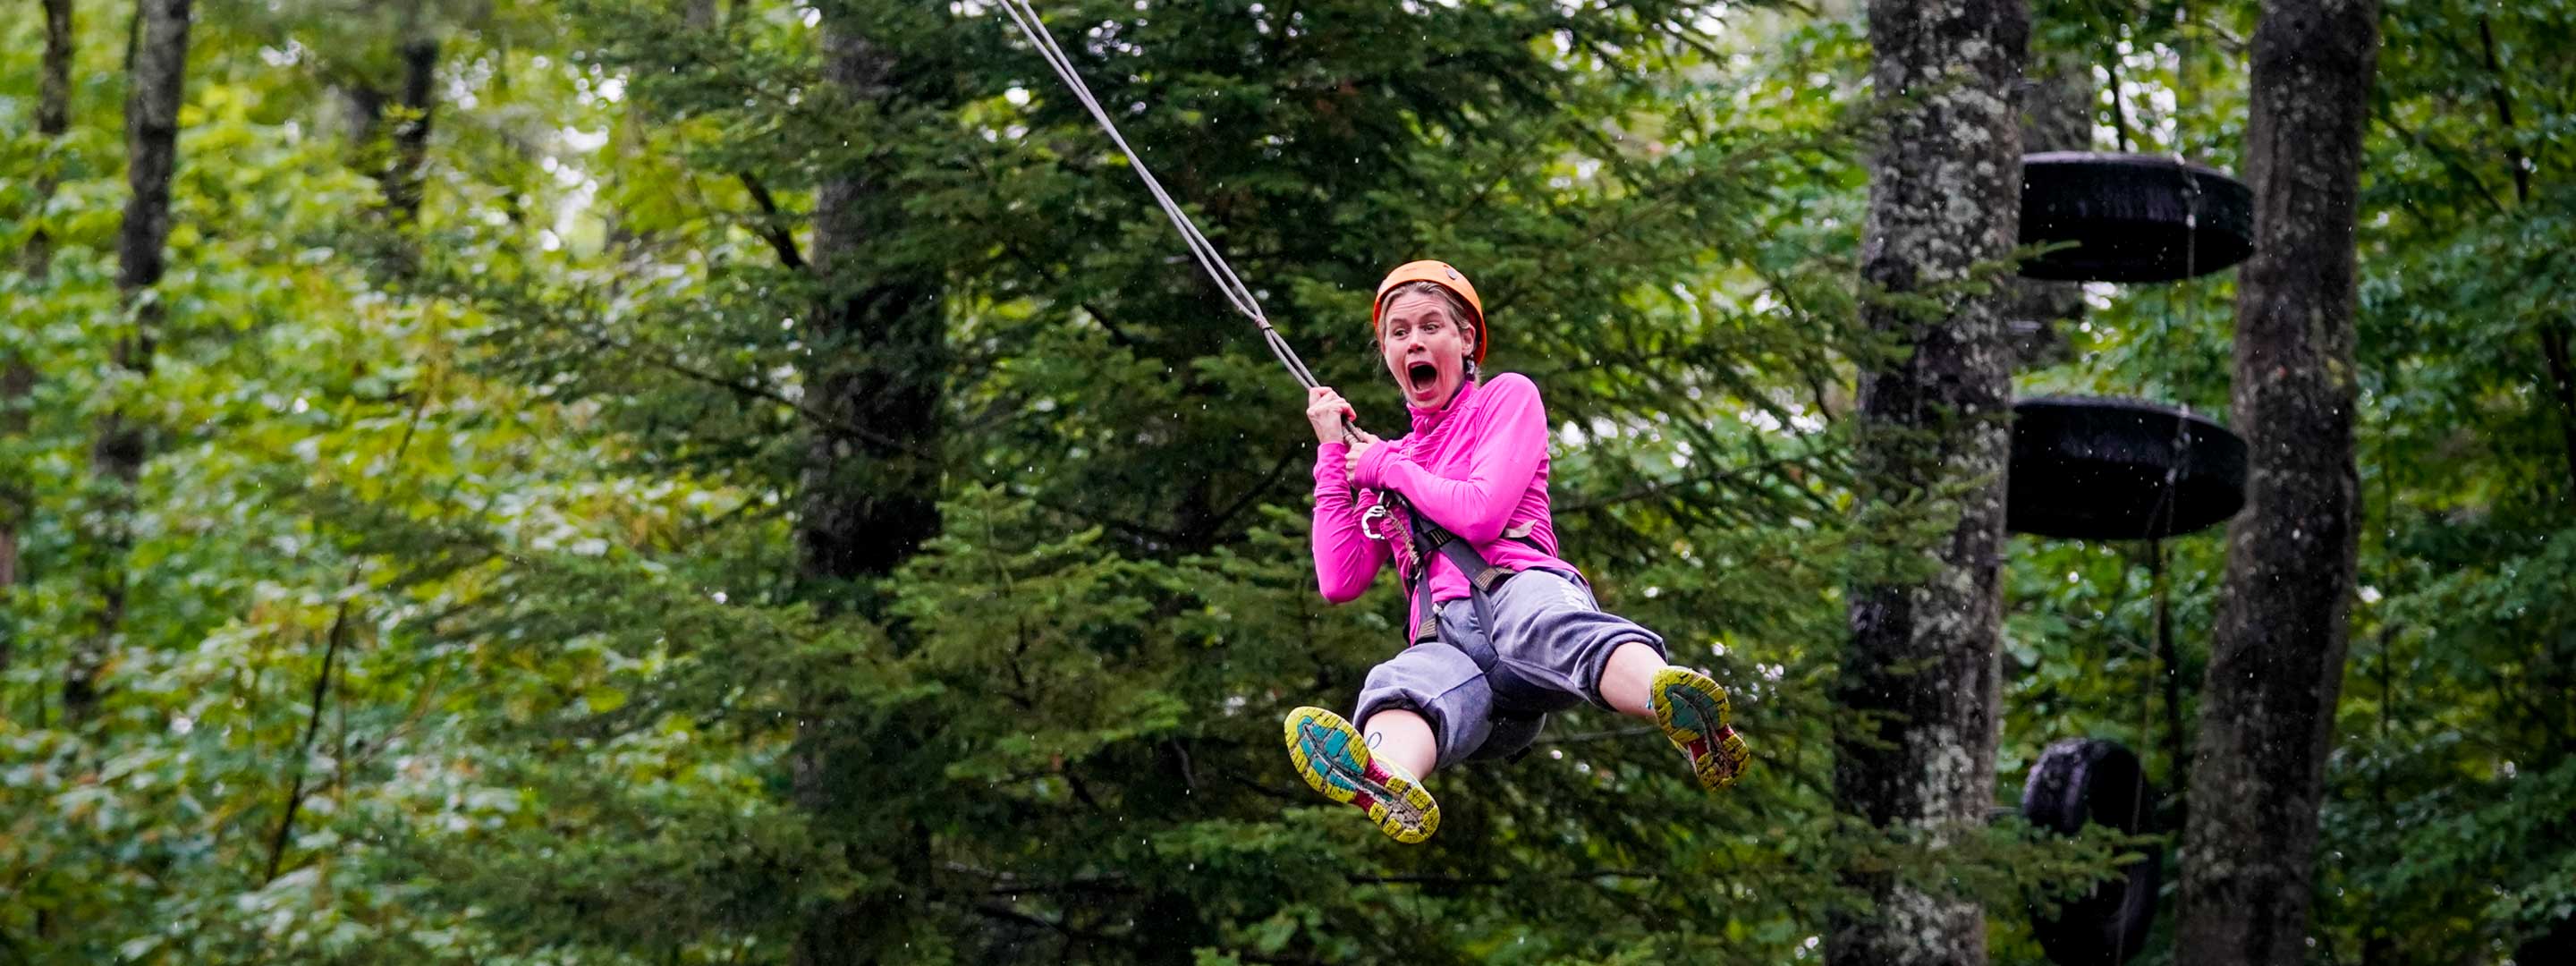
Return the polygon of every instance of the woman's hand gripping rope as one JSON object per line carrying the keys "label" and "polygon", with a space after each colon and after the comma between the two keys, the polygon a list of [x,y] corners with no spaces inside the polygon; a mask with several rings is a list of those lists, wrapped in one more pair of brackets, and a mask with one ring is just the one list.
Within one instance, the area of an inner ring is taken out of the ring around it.
{"label": "woman's hand gripping rope", "polygon": [[1306,415],[1320,443],[1343,441],[1348,438],[1346,428],[1355,417],[1355,410],[1332,387],[1316,386],[1308,389],[1309,400]]}
{"label": "woman's hand gripping rope", "polygon": [[1355,411],[1332,387],[1319,386],[1309,389],[1309,404],[1306,415],[1320,443],[1346,442],[1351,445],[1344,459],[1345,480],[1349,480],[1366,451],[1383,440],[1355,426]]}
{"label": "woman's hand gripping rope", "polygon": [[1372,447],[1381,443],[1381,439],[1353,425],[1350,429],[1350,441],[1344,460],[1345,477],[1356,489],[1356,468]]}

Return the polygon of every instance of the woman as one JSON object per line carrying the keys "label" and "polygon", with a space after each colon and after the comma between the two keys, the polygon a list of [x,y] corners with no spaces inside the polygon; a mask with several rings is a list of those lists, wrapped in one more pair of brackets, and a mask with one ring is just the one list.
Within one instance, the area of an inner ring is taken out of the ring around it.
{"label": "woman", "polygon": [[1725,692],[1704,674],[1668,663],[1660,636],[1597,606],[1580,574],[1558,557],[1547,488],[1549,428],[1536,386],[1519,373],[1477,379],[1490,333],[1473,285],[1446,262],[1417,261],[1396,268],[1379,286],[1372,314],[1380,350],[1411,411],[1412,433],[1390,442],[1346,425],[1353,408],[1328,386],[1312,389],[1306,414],[1319,439],[1312,545],[1322,594],[1336,604],[1356,599],[1390,560],[1407,589],[1411,646],[1371,670],[1351,722],[1328,710],[1304,706],[1288,714],[1284,733],[1293,761],[1309,785],[1333,800],[1356,805],[1398,842],[1421,842],[1436,831],[1440,813],[1418,776],[1462,760],[1508,756],[1529,747],[1549,713],[1583,700],[1659,724],[1710,790],[1731,784],[1748,762],[1744,742],[1732,731]]}

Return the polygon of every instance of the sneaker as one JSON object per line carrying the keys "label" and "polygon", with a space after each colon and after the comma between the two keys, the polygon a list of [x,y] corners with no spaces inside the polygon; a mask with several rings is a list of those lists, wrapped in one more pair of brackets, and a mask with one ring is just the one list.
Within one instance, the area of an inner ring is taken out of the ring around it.
{"label": "sneaker", "polygon": [[1329,798],[1361,808],[1385,834],[1404,844],[1422,843],[1436,831],[1439,823],[1438,805],[1416,778],[1389,762],[1375,760],[1362,735],[1349,722],[1331,711],[1313,707],[1299,707],[1285,719],[1284,738],[1295,767],[1308,785]]}
{"label": "sneaker", "polygon": [[1729,703],[1724,689],[1707,676],[1688,668],[1669,666],[1656,673],[1650,684],[1650,704],[1658,723],[1670,740],[1685,753],[1704,787],[1713,791],[1732,785],[1749,764],[1749,752],[1743,739],[1732,729]]}

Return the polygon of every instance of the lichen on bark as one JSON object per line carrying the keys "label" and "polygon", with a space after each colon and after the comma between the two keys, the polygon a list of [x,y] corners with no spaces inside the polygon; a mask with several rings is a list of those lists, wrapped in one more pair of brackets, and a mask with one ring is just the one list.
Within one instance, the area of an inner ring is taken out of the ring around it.
{"label": "lichen on bark", "polygon": [[[1890,832],[1942,850],[1959,830],[1980,826],[1991,799],[2001,618],[1999,582],[2012,350],[2004,334],[2005,291],[1988,278],[2008,256],[2018,233],[2020,136],[2018,98],[2028,19],[2021,2],[1876,0],[1868,7],[1874,82],[1888,124],[1873,159],[1863,262],[1864,324],[1898,351],[1864,360],[1858,418],[1862,513],[1892,517],[1872,533],[1916,532],[1931,513],[1939,533],[1924,546],[1899,549],[1922,557],[1922,567],[1855,573],[1850,594],[1851,641],[1836,687],[1837,700],[1861,725],[1838,735],[1835,786],[1840,808]],[[1836,916],[1826,954],[1832,963],[1980,963],[1985,960],[1983,914],[1973,903],[1914,890],[1886,873],[1855,873],[1852,884],[1873,900],[1873,912]]]}

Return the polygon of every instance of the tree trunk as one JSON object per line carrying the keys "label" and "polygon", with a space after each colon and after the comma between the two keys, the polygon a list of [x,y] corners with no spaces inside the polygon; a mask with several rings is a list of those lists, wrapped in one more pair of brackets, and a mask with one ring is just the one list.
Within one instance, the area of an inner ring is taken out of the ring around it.
{"label": "tree trunk", "polygon": [[407,110],[392,134],[393,152],[385,170],[382,187],[388,209],[398,227],[414,224],[423,201],[423,176],[434,107],[431,90],[440,47],[436,39],[414,36],[403,43],[399,54],[406,67],[401,102]]}
{"label": "tree trunk", "polygon": [[[882,616],[875,586],[939,531],[940,451],[945,431],[942,391],[951,360],[935,277],[899,260],[904,211],[875,158],[843,158],[817,187],[811,259],[825,293],[815,311],[816,341],[809,399],[824,417],[813,424],[800,483],[802,494],[797,530],[804,595],[823,612]],[[834,738],[836,697],[827,690],[812,694],[790,762],[793,797],[818,823],[860,822],[851,804],[871,794],[859,772],[861,751]],[[875,961],[890,939],[918,922],[918,890],[907,890],[902,900],[865,894],[813,912],[795,946],[794,961],[804,966]],[[824,79],[856,101],[895,102],[902,77],[897,52],[866,33],[858,13],[828,4],[820,28]],[[852,858],[853,864],[892,862],[899,878],[916,884],[927,877],[929,830],[915,820],[873,836],[876,854]]]}
{"label": "tree trunk", "polygon": [[[835,583],[888,574],[940,528],[937,501],[941,473],[936,452],[944,434],[941,388],[950,362],[935,280],[921,277],[884,251],[903,219],[900,201],[886,190],[876,173],[845,166],[817,188],[812,251],[826,291],[817,311],[818,338],[813,399],[831,421],[814,430],[806,460],[799,534],[803,572],[819,582]],[[887,99],[896,69],[894,54],[827,19],[823,25],[826,79],[861,99]],[[865,428],[864,437],[832,427]]]}
{"label": "tree trunk", "polygon": [[[46,27],[36,131],[50,146],[57,145],[69,129],[70,72],[73,50],[71,0],[41,0]],[[35,172],[34,228],[23,252],[23,268],[31,280],[43,280],[49,276],[52,254],[52,239],[41,213],[59,185],[54,159],[49,159]]]}
{"label": "tree trunk", "polygon": [[2358,487],[2353,445],[2357,185],[2378,41],[2376,0],[2287,0],[2266,6],[2254,39],[2247,169],[2257,203],[2254,254],[2240,272],[2235,342],[2234,421],[2250,448],[2247,506],[2230,527],[2227,568],[2202,699],[2191,787],[2196,796],[2228,806],[2190,808],[2186,826],[2177,961],[2294,965],[2306,957],[2314,847],[2332,717],[2340,684],[2357,562]]}
{"label": "tree trunk", "polygon": [[2557,409],[2561,432],[2562,452],[2568,471],[2567,490],[2569,499],[2576,502],[2576,367],[2571,367],[2569,324],[2544,320],[2539,332],[2546,370]]}
{"label": "tree trunk", "polygon": [[[352,167],[372,174],[378,181],[381,197],[378,209],[397,236],[376,254],[371,266],[396,279],[416,276],[421,261],[415,240],[402,233],[416,224],[423,202],[425,166],[435,110],[434,83],[441,44],[426,34],[420,9],[411,8],[401,18],[395,57],[404,66],[397,93],[390,95],[375,77],[361,76],[339,92],[344,96]],[[378,140],[388,106],[401,107],[389,136]]]}
{"label": "tree trunk", "polygon": [[[1930,548],[1894,548],[1894,564],[1864,568],[1851,589],[1852,641],[1835,688],[1837,701],[1859,724],[1837,734],[1836,796],[1842,810],[1936,847],[1984,823],[1992,802],[2001,607],[2000,580],[2012,349],[2005,333],[2005,295],[1966,292],[1971,269],[2006,258],[2018,234],[2020,133],[2017,100],[2029,22],[2021,0],[1872,0],[1868,12],[1875,88],[1890,121],[1873,159],[1863,269],[1865,285],[1908,300],[1871,298],[1862,315],[1870,330],[1896,341],[1900,355],[1867,362],[1860,380],[1861,511],[1877,533],[1916,507],[1936,507],[1948,529]],[[1982,913],[1975,903],[1923,893],[1882,874],[1856,874],[1852,883],[1873,898],[1874,912],[1836,916],[1827,952],[1832,964],[1983,963],[1986,957]]]}
{"label": "tree trunk", "polygon": [[[407,8],[398,26],[396,59],[404,66],[397,95],[390,95],[378,79],[363,72],[347,87],[336,88],[345,99],[351,165],[378,178],[382,209],[398,227],[414,223],[423,200],[421,170],[425,163],[435,107],[433,87],[440,49],[439,41],[427,34],[422,11],[416,7]],[[381,144],[377,139],[388,106],[398,105],[404,109],[389,137]]]}
{"label": "tree trunk", "polygon": [[[2035,51],[2031,57],[2021,128],[2024,153],[2089,150],[2096,92],[2090,59],[2075,51]],[[2011,292],[2005,316],[2018,368],[2037,368],[2069,361],[2073,353],[2058,327],[2083,315],[2082,283],[2015,278],[2007,284]]]}
{"label": "tree trunk", "polygon": [[[21,581],[19,533],[30,510],[31,501],[22,466],[0,467],[0,531],[0,675],[13,665],[18,632],[15,589]],[[41,0],[46,25],[36,131],[50,146],[58,145],[69,129],[70,68],[73,50],[71,0]],[[56,160],[50,157],[40,164],[35,175],[31,219],[35,225],[23,250],[22,269],[29,280],[40,284],[50,277],[53,243],[43,215],[57,187]],[[31,420],[26,412],[38,374],[23,355],[12,352],[0,367],[0,438],[16,439],[27,434]],[[6,703],[0,700],[0,713],[6,713]]]}
{"label": "tree trunk", "polygon": [[[120,229],[118,287],[133,327],[117,335],[110,355],[125,379],[144,380],[151,374],[155,342],[164,311],[160,300],[147,294],[163,278],[171,214],[171,186],[176,164],[177,119],[182,100],[190,17],[190,0],[139,0],[126,119],[130,195]],[[99,599],[96,625],[67,670],[63,697],[67,721],[80,722],[95,708],[99,695],[97,677],[121,633],[128,598],[124,571],[135,492],[150,447],[144,426],[120,409],[111,409],[100,421],[92,456],[93,471],[106,495],[92,539]]]}

